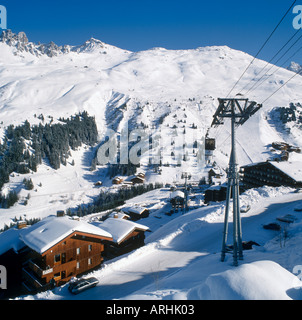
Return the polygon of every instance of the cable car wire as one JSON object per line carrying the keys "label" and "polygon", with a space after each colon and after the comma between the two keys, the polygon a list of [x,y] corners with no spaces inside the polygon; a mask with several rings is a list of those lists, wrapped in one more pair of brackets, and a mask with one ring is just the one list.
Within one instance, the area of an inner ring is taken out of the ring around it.
{"label": "cable car wire", "polygon": [[[301,30],[302,29],[298,29],[298,30],[282,47],[265,65],[260,71],[257,75],[258,77],[266,68],[279,54],[291,41]],[[250,84],[253,80],[252,78],[241,90],[240,92],[244,91]],[[247,93],[251,91],[256,83],[262,79],[264,77],[262,76],[247,92]],[[278,61],[273,64],[275,64],[279,62],[285,54],[278,60]],[[294,42],[297,43],[298,41]],[[287,50],[286,54],[288,52]],[[269,68],[268,72],[270,70]],[[299,40],[301,37],[298,39]]]}
{"label": "cable car wire", "polygon": [[300,71],[296,73],[287,81],[279,88],[267,98],[260,104],[264,104],[266,102],[273,96],[278,92],[293,79],[298,75],[302,75],[302,70],[300,70]]}
{"label": "cable car wire", "polygon": [[295,4],[297,0],[295,0],[290,7],[286,12],[275,28],[270,35],[266,40],[255,56],[247,67],[242,74],[230,91],[227,96],[228,98],[232,92],[241,80],[247,71],[254,62],[269,41],[277,30],[283,21]]}
{"label": "cable car wire", "polygon": [[[285,63],[284,63],[279,67],[277,67],[277,68],[270,76],[260,83],[259,83],[267,74],[272,68],[276,67],[275,65],[271,65],[271,66],[263,76],[254,83],[254,85],[244,94],[247,94],[255,90],[269,78],[276,73],[279,69],[285,65]],[[302,34],[291,47],[275,62],[278,63],[295,45],[300,41],[298,40],[302,39]],[[300,48],[298,51],[299,51],[302,49]],[[288,61],[287,59],[286,62]]]}

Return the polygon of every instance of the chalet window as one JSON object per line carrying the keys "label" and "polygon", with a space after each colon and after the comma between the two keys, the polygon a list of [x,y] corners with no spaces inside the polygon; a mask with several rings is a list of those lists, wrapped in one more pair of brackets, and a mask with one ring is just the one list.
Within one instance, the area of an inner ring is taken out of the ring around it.
{"label": "chalet window", "polygon": [[66,263],[66,253],[62,253],[61,258],[61,262],[62,264]]}
{"label": "chalet window", "polygon": [[88,258],[88,265],[91,265],[92,263],[92,259],[90,258]]}
{"label": "chalet window", "polygon": [[76,251],[77,254],[80,254],[80,248],[77,248]]}
{"label": "chalet window", "polygon": [[79,269],[80,267],[80,262],[77,262],[76,268]]}
{"label": "chalet window", "polygon": [[60,262],[61,258],[61,255],[60,254],[56,254],[54,257],[54,261],[55,263]]}
{"label": "chalet window", "polygon": [[92,251],[92,245],[90,243],[88,246],[88,251]]}

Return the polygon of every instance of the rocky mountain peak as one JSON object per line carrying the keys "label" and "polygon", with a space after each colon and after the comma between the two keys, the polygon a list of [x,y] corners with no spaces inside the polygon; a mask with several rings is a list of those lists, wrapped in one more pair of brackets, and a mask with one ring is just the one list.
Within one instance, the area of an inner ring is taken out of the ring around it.
{"label": "rocky mountain peak", "polygon": [[287,69],[294,72],[298,73],[302,71],[302,66],[295,62],[291,62],[291,64]]}
{"label": "rocky mountain peak", "polygon": [[18,42],[22,44],[26,44],[28,43],[28,39],[25,33],[24,32],[20,32],[17,34],[13,33],[12,31],[8,29],[9,30],[3,30],[1,35],[0,36],[0,41],[3,42],[4,42],[11,46],[17,43]]}
{"label": "rocky mountain peak", "polygon": [[8,29],[3,31],[0,35],[0,42],[4,43],[11,47],[15,48],[14,54],[19,55],[24,52],[28,52],[38,57],[44,55],[51,57],[57,56],[61,54],[65,54],[70,52],[70,51],[78,53],[85,52],[92,52],[92,51],[105,48],[105,44],[101,41],[97,39],[93,38],[87,40],[84,44],[77,46],[68,46],[70,45],[59,46],[52,41],[47,44],[36,44],[29,41],[24,31],[17,34]]}

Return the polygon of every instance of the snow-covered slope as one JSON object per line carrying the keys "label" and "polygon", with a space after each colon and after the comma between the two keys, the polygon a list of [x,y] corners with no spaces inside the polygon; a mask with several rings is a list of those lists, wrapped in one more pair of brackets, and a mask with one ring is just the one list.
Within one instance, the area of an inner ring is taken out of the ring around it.
{"label": "snow-covered slope", "polygon": [[[24,33],[17,35],[8,32],[3,34],[0,43],[0,110],[2,129],[7,125],[20,123],[26,119],[33,123],[39,121],[34,115],[65,117],[85,109],[90,115],[95,115],[100,134],[104,133],[108,126],[117,131],[121,130],[126,122],[131,124],[130,130],[135,126],[142,123],[150,127],[156,124],[161,117],[170,114],[170,124],[182,128],[184,124],[177,124],[176,121],[184,120],[184,114],[191,116],[185,125],[186,128],[195,123],[204,135],[211,123],[213,113],[217,107],[217,98],[226,96],[252,59],[248,54],[225,47],[208,47],[189,50],[169,50],[158,48],[140,52],[130,52],[105,44],[97,39],[91,39],[82,45],[75,47],[68,46],[60,47],[52,45],[50,54],[44,50],[46,46],[30,43]],[[263,149],[272,139],[278,137],[278,132],[270,126],[267,120],[267,114],[270,109],[277,106],[287,106],[291,102],[301,101],[300,89],[302,81],[301,77],[296,77],[266,103],[261,112],[249,121],[245,128],[240,129],[237,139],[241,146],[239,150],[239,162],[243,164],[253,161],[264,160]],[[247,98],[260,103],[276,90],[292,76],[292,72],[281,68],[270,77]],[[232,94],[235,94],[248,84],[252,85],[258,74],[267,62],[256,60]],[[223,153],[228,154],[228,126],[220,130],[213,129],[209,133],[216,137]],[[249,143],[250,135],[244,135],[244,131],[249,132],[252,127],[255,137],[253,147]],[[180,113],[173,119],[176,110],[185,111]],[[222,163],[228,160],[222,156]],[[120,108],[126,104],[127,108]]]}
{"label": "snow-covered slope", "polygon": [[[98,286],[77,296],[71,295],[68,290],[68,284],[50,291],[31,296],[30,294],[21,299],[88,299],[171,300],[175,299],[194,300],[216,299],[231,300],[239,299],[254,300],[265,300],[302,299],[299,277],[293,273],[295,266],[300,266],[301,236],[301,213],[293,211],[301,202],[301,194],[295,193],[291,188],[275,188],[265,187],[257,190],[250,190],[242,196],[242,201],[250,204],[252,208],[248,213],[244,213],[242,218],[243,240],[255,242],[261,246],[254,245],[252,250],[244,251],[244,259],[237,268],[232,265],[233,260],[231,254],[227,255],[226,262],[220,262],[220,258],[225,202],[194,210],[184,215],[178,213],[171,217],[164,215],[165,207],[160,208],[152,212],[150,216],[140,222],[149,227],[152,231],[146,238],[146,245],[130,253],[105,263],[101,269],[91,272],[83,277],[97,277],[99,281]],[[286,239],[279,231],[265,230],[262,225],[273,222],[285,213],[293,214],[297,220],[288,229]],[[154,208],[162,201],[169,197],[169,191],[163,189],[154,191],[132,199],[131,203],[148,203]]]}
{"label": "snow-covered slope", "polygon": [[[30,43],[24,33],[14,34],[7,30],[0,38],[0,127],[2,131],[10,124],[19,124],[27,119],[32,124],[40,123],[39,115],[43,114],[46,123],[50,121],[49,116],[53,117],[55,123],[60,116],[67,117],[83,110],[96,117],[100,139],[109,127],[118,133],[127,126],[130,131],[139,125],[143,125],[161,138],[162,156],[168,158],[162,162],[171,162],[172,144],[184,134],[191,142],[179,141],[179,145],[190,143],[206,134],[212,121],[212,116],[217,107],[217,97],[225,97],[252,59],[248,54],[225,47],[208,47],[189,50],[167,50],[163,48],[155,48],[140,52],[131,52],[111,46],[93,38],[76,47],[68,46],[59,47],[53,44],[45,45]],[[96,150],[73,152],[73,158],[77,160],[75,165],[55,171],[47,166],[39,166],[38,173],[31,176],[36,184],[42,183],[43,188],[37,187],[31,195],[35,198],[34,213],[26,207],[29,215],[43,216],[50,210],[49,201],[71,207],[85,201],[86,197],[93,196],[98,192],[93,185],[96,180],[104,180],[104,171],[97,171],[99,175],[89,172],[89,164]],[[269,111],[275,106],[287,106],[291,102],[297,102],[302,100],[301,92],[302,78],[298,76],[268,101],[261,110],[242,127],[238,129],[237,135],[239,164],[243,165],[251,162],[262,161],[268,159],[269,147],[272,142],[285,139],[296,140],[300,130],[285,136],[270,118]],[[161,176],[147,172],[148,181],[176,182],[180,180],[182,171],[190,171],[195,181],[199,180],[203,173],[196,164],[196,160],[191,152],[188,162],[182,162],[182,167],[164,167]],[[214,159],[223,169],[227,166],[230,149],[229,126],[227,122],[223,127],[210,129],[209,136],[217,139]],[[249,98],[260,103],[291,77],[293,73],[285,69],[280,69],[269,78]],[[235,89],[234,94],[251,81],[251,85],[264,65],[264,61],[256,60],[244,77],[241,84]],[[11,218],[19,215],[25,208],[16,206],[15,210],[9,210],[1,215],[1,226]],[[7,188],[23,192],[21,184],[23,177],[13,177]],[[147,169],[148,159],[142,160],[143,169]],[[58,195],[66,197],[57,202]],[[193,123],[199,130],[192,129]],[[28,201],[31,207],[33,201]],[[82,191],[83,197],[78,195]]]}
{"label": "snow-covered slope", "polygon": [[[189,50],[167,50],[162,47],[140,52],[130,52],[105,44],[98,40],[91,39],[81,46],[70,48],[62,52],[62,48],[53,49],[51,57],[46,54],[36,55],[28,49],[28,45],[37,50],[40,46],[28,42],[24,34],[18,36],[2,37],[0,61],[1,71],[0,85],[1,91],[1,118],[4,124],[21,121],[40,113],[59,115],[72,114],[77,111],[86,108],[90,114],[95,114],[101,122],[105,109],[116,94],[126,95],[133,100],[133,104],[150,102],[157,103],[170,103],[185,104],[189,98],[195,98],[195,103],[200,105],[201,110],[215,107],[217,98],[225,96],[251,60],[251,55],[225,47],[208,47]],[[262,86],[249,98],[261,102],[283,82],[291,76],[291,72],[281,68],[277,73]],[[295,88],[301,83],[301,79],[296,79],[270,101],[267,107],[278,105],[285,105],[299,97],[299,92]],[[266,62],[257,60],[247,73],[241,85],[242,87],[256,76]],[[211,96],[214,100],[214,107],[206,98]]]}

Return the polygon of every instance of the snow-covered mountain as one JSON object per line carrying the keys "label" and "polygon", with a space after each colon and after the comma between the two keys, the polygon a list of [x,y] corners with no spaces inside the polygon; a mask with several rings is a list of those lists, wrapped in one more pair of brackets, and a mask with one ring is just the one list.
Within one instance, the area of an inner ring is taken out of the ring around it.
{"label": "snow-covered mountain", "polygon": [[[183,141],[181,145],[189,144],[207,133],[216,140],[216,148],[212,161],[225,170],[229,161],[230,147],[230,128],[227,122],[224,126],[210,129],[213,114],[218,106],[218,99],[226,96],[253,58],[246,53],[226,47],[201,47],[189,50],[170,50],[158,48],[137,52],[132,52],[109,45],[93,38],[78,46],[31,43],[23,32],[16,34],[7,30],[0,37],[0,127],[2,134],[9,125],[18,125],[27,120],[32,124],[59,122],[60,117],[66,118],[85,110],[96,119],[100,140],[109,128],[120,134],[124,129],[147,128],[152,134],[161,137],[163,143],[155,151],[171,159],[175,140],[185,132],[189,141]],[[113,290],[111,298],[145,298],[211,298],[209,290],[216,282],[227,281],[228,274],[211,277],[211,271],[202,264],[217,258],[211,253],[219,251],[221,239],[216,237],[223,213],[222,206],[199,209],[191,214],[174,217],[171,222],[164,214],[163,204],[169,197],[169,192],[159,191],[134,200],[136,204],[143,202],[161,210],[162,216],[148,220],[150,229],[158,230],[147,239],[148,247],[133,254],[139,261],[133,275],[134,265],[129,262],[121,272],[128,275],[127,282],[139,278],[154,277],[153,282],[143,281],[137,284],[146,291],[139,291],[137,286],[128,289],[124,296],[119,295]],[[10,209],[0,209],[0,227],[11,222],[14,217],[42,218],[61,210],[87,203],[101,191],[95,187],[95,182],[103,181],[101,190],[105,192],[113,188],[105,166],[99,166],[93,171],[89,170],[97,148],[84,146],[72,151],[66,165],[57,170],[52,169],[45,158],[36,171],[25,175],[12,174],[3,191],[14,190],[20,195],[20,202]],[[271,142],[283,141],[301,147],[302,141],[299,121],[283,124],[276,119],[276,107],[289,107],[291,102],[300,113],[302,77],[296,76],[264,104],[262,109],[237,130],[238,160],[240,165],[267,160],[271,154]],[[170,167],[163,161],[161,174],[148,169],[148,156],[142,158],[140,170],[145,171],[147,182],[161,182],[165,183],[184,182],[181,176],[182,172],[189,171],[196,182],[204,175],[196,164],[196,154],[188,153],[189,160],[183,161],[180,168],[175,160]],[[272,66],[270,73],[265,75],[263,83],[246,98],[262,103],[293,76],[293,71]],[[254,85],[266,62],[256,59],[232,94],[243,93]],[[107,276],[108,283],[119,283],[123,280],[114,271],[116,266],[119,271],[122,263],[117,261],[100,272],[99,277]],[[257,215],[275,196],[275,190],[269,189],[269,199],[258,199],[260,203],[251,215]],[[281,201],[298,201],[299,195],[291,195],[292,190],[277,190],[285,198]],[[202,266],[206,271],[202,279],[194,280],[188,275]],[[48,293],[41,298],[64,298],[67,293],[66,287],[54,294]],[[23,189],[23,177],[32,179],[34,187],[31,191]],[[284,273],[277,266],[267,264],[276,275]],[[183,279],[176,284],[186,289],[172,288],[177,275]],[[146,254],[151,267],[143,273]],[[263,232],[261,240],[264,244],[272,239]],[[249,262],[265,257],[257,252]],[[225,272],[226,267],[218,265],[215,272]],[[301,154],[292,154],[293,160],[301,160]],[[286,279],[283,290],[292,279],[286,274]],[[168,283],[160,291],[161,279]],[[253,224],[254,231],[263,218]],[[156,285],[149,294],[149,286]],[[28,199],[27,206],[23,204],[23,199]],[[177,270],[176,276],[168,270]],[[196,243],[204,243],[203,248],[199,247]],[[278,251],[275,245],[272,256]],[[255,194],[249,194],[251,200]],[[182,261],[178,258],[182,252]],[[97,297],[102,298],[100,291]],[[210,226],[206,231],[205,225]],[[293,210],[294,204],[289,207]]]}
{"label": "snow-covered mountain", "polygon": [[18,34],[14,34],[10,29],[3,31],[0,37],[0,41],[6,44],[11,47],[15,48],[14,53],[16,55],[21,55],[22,52],[27,52],[38,57],[46,54],[49,58],[62,54],[66,54],[70,52],[78,52],[76,53],[85,52],[90,52],[90,51],[98,48],[101,49],[106,45],[99,40],[92,38],[86,41],[83,45],[77,46],[63,45],[65,46],[59,46],[52,42],[48,44],[36,44],[28,41],[27,35],[23,32],[19,32]]}
{"label": "snow-covered mountain", "polygon": [[291,64],[288,68],[288,70],[298,73],[299,72],[301,72],[302,68],[302,66],[295,62],[291,62]]}
{"label": "snow-covered mountain", "polygon": [[[209,128],[213,113],[218,106],[217,98],[226,96],[252,59],[251,55],[226,47],[202,47],[190,50],[167,50],[161,47],[139,52],[130,52],[104,43],[93,38],[79,46],[63,46],[59,47],[52,43],[45,45],[30,43],[23,32],[16,35],[8,30],[1,35],[0,50],[0,113],[3,126],[20,123],[27,119],[32,123],[37,123],[35,115],[44,114],[44,116],[66,117],[85,109],[90,114],[95,116],[101,135],[109,125],[115,130],[121,130],[126,123],[152,125],[165,116],[166,124],[182,120],[181,109],[186,110],[187,125],[194,123],[205,132]],[[241,161],[261,160],[262,149],[268,142],[267,134],[263,135],[261,127],[266,123],[265,117],[269,110],[277,106],[288,106],[290,102],[295,103],[301,101],[301,77],[296,77],[266,103],[261,111],[249,123],[255,133],[256,145],[260,148],[248,156],[243,151]],[[265,77],[266,81],[249,95],[249,99],[260,103],[289,79],[292,75],[291,71],[275,68]],[[266,62],[257,59],[232,94],[238,93],[245,87],[251,87]],[[248,145],[248,136],[240,135],[241,145]],[[223,142],[228,131],[224,130],[217,137]],[[180,113],[174,119],[176,110]],[[121,108],[126,102],[127,108]],[[272,135],[277,135],[273,129]]]}

